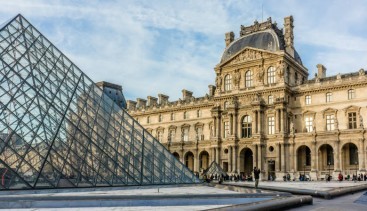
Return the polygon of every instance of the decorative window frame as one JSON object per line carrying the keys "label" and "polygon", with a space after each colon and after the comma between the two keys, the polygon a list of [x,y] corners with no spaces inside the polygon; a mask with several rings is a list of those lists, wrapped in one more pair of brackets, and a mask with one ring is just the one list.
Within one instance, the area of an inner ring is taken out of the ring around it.
{"label": "decorative window frame", "polygon": [[[204,123],[198,122],[194,125],[195,131],[195,135],[197,140],[199,141],[204,140]],[[201,129],[201,131],[202,132],[199,137],[198,130],[198,129]]]}
{"label": "decorative window frame", "polygon": [[355,129],[361,128],[359,127],[361,126],[357,123],[360,123],[360,118],[361,112],[360,114],[361,107],[353,105],[352,105],[350,106],[349,106],[343,109],[343,110],[345,114],[346,119],[347,117],[346,125],[346,129],[349,129],[349,123],[348,114],[354,112],[356,113],[356,122],[357,124]]}
{"label": "decorative window frame", "polygon": [[[190,134],[190,125],[188,124],[185,124],[181,125],[181,141],[185,142],[189,141],[190,139],[189,140]],[[187,140],[185,141],[184,132],[186,128],[188,132],[187,136]]]}
{"label": "decorative window frame", "polygon": [[329,108],[322,110],[323,119],[325,119],[325,126],[324,130],[327,131],[333,131],[331,130],[327,130],[327,120],[326,116],[329,115],[334,115],[334,130],[338,129],[338,121],[337,114],[338,110],[333,108]]}
{"label": "decorative window frame", "polygon": [[302,113],[302,132],[309,133],[306,128],[306,117],[311,116],[312,116],[313,120],[312,125],[313,128],[311,132],[316,132],[316,127],[315,123],[316,117],[316,112],[308,110]]}

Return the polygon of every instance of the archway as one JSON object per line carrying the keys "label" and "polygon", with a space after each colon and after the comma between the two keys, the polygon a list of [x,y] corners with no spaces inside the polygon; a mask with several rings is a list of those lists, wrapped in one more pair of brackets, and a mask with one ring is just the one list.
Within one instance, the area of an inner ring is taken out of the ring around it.
{"label": "archway", "polygon": [[206,170],[209,166],[209,155],[207,151],[204,151],[200,153],[199,160],[200,161],[199,166],[200,170]]}
{"label": "archway", "polygon": [[178,153],[176,152],[175,151],[172,155],[179,161],[180,161],[180,157]]}
{"label": "archway", "polygon": [[309,147],[305,145],[301,145],[297,150],[297,170],[302,172],[305,173],[305,171],[310,171],[311,169],[311,151]]}
{"label": "archway", "polygon": [[189,152],[186,153],[185,158],[185,164],[190,170],[194,171],[194,157],[193,153],[189,151]]}
{"label": "archway", "polygon": [[319,170],[322,171],[326,172],[333,171],[334,169],[334,151],[331,145],[327,144],[323,144],[319,149],[318,154],[318,162]]}
{"label": "archway", "polygon": [[240,155],[240,172],[245,174],[247,175],[251,175],[253,170],[253,154],[252,150],[248,148],[245,148],[241,150]]}
{"label": "archway", "polygon": [[358,161],[358,149],[356,145],[352,143],[346,143],[342,148],[341,154],[342,162],[341,160],[342,165],[342,169],[343,169],[345,174],[347,174],[351,175],[356,174],[356,172],[358,169],[359,162]]}

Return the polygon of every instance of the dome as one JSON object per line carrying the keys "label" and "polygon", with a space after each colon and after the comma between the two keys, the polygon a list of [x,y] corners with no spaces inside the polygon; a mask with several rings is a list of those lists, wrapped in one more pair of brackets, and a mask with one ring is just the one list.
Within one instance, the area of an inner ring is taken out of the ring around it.
{"label": "dome", "polygon": [[[273,29],[267,29],[265,30],[249,34],[241,37],[234,41],[228,46],[225,49],[221,59],[221,62],[225,61],[243,49],[247,47],[249,47],[276,52],[274,51],[284,50],[284,43],[283,39],[279,38],[279,37]],[[296,61],[302,64],[299,54],[295,51],[295,57]]]}

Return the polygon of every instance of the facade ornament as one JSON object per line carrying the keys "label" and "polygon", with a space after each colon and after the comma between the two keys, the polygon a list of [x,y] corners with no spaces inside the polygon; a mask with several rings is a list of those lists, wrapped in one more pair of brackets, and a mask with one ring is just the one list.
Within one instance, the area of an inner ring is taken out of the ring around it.
{"label": "facade ornament", "polygon": [[292,120],[290,123],[291,134],[294,135],[295,131],[294,126],[294,124]]}
{"label": "facade ornament", "polygon": [[365,75],[365,71],[362,67],[359,71],[359,76],[364,76]]}
{"label": "facade ornament", "polygon": [[238,68],[237,71],[236,69],[233,77],[233,83],[235,86],[236,88],[239,84],[241,76]]}
{"label": "facade ornament", "polygon": [[261,65],[258,66],[257,77],[258,81],[261,82],[263,81],[264,74],[264,70]]}
{"label": "facade ornament", "polygon": [[363,122],[363,118],[361,114],[359,117],[360,123],[360,128],[364,128]]}
{"label": "facade ornament", "polygon": [[340,80],[341,78],[341,74],[339,72],[337,75],[337,80]]}
{"label": "facade ornament", "polygon": [[221,76],[217,76],[216,81],[216,83],[217,89],[221,90],[222,81],[222,77]]}
{"label": "facade ornament", "polygon": [[334,120],[335,129],[338,130],[339,129],[338,126],[338,121],[336,117]]}

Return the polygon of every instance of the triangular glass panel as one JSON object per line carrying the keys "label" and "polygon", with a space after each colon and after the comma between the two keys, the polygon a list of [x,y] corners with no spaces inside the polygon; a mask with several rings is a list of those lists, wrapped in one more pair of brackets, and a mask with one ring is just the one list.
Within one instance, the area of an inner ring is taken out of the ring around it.
{"label": "triangular glass panel", "polygon": [[199,183],[198,178],[184,165],[175,159],[169,152],[123,109],[111,99],[87,76],[21,15],[17,16],[0,27],[0,176],[5,174],[3,181],[0,181],[0,190],[15,189],[40,188],[115,186],[165,184],[178,184]]}

